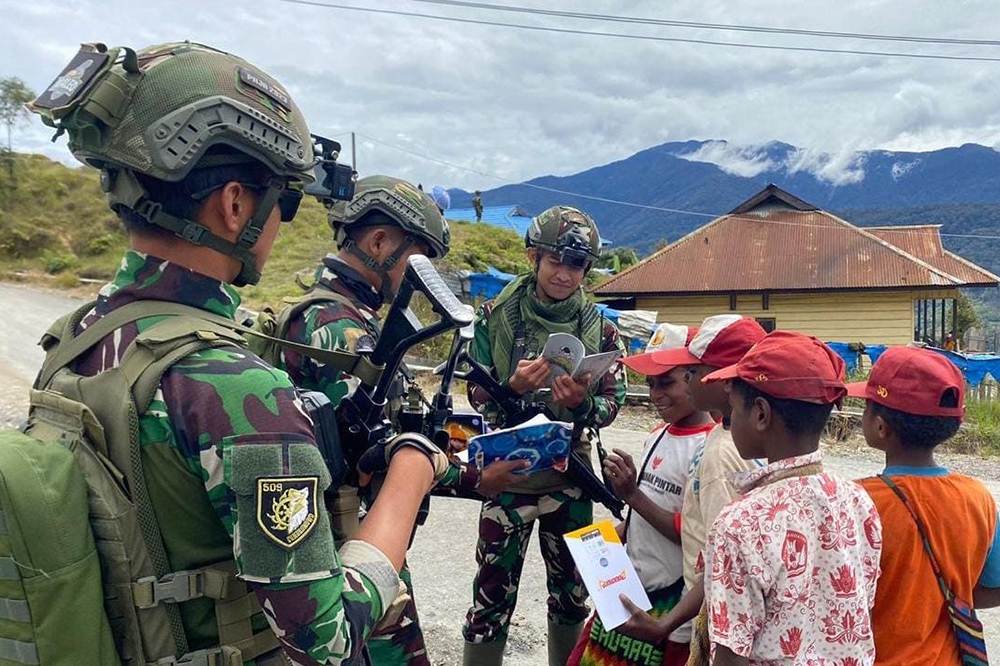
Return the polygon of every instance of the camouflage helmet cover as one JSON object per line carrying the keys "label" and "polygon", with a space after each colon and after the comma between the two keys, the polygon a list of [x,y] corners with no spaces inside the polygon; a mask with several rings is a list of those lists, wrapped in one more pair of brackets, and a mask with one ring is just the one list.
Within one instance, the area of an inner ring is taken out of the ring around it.
{"label": "camouflage helmet cover", "polygon": [[275,174],[306,182],[313,181],[313,152],[306,120],[284,88],[271,77],[239,57],[199,44],[183,42],[153,46],[137,51],[122,47],[108,50],[103,44],[85,44],[56,80],[29,106],[45,123],[69,134],[69,147],[77,159],[96,167],[126,168],[164,181],[179,181],[199,163],[210,147],[224,145],[265,164]]}
{"label": "camouflage helmet cover", "polygon": [[599,232],[595,222],[590,216],[576,208],[565,206],[555,206],[544,211],[533,219],[526,234],[525,241],[527,247],[535,247],[554,252],[560,252],[566,249],[574,248],[585,251],[591,260],[599,258],[601,251],[601,241]]}
{"label": "camouflage helmet cover", "polygon": [[409,234],[428,245],[430,259],[439,258],[448,253],[450,242],[450,230],[447,222],[432,199],[407,181],[389,176],[375,175],[360,179],[356,185],[354,197],[348,202],[339,202],[333,205],[329,212],[329,222],[338,237],[374,211],[382,213]]}

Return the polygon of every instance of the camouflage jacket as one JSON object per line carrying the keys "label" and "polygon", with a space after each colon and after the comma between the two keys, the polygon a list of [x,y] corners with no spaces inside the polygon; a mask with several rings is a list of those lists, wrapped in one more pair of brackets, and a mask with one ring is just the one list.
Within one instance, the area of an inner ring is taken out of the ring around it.
{"label": "camouflage jacket", "polygon": [[[353,302],[354,308],[340,302],[325,302],[310,306],[289,322],[287,337],[291,341],[327,349],[354,352],[359,342],[374,345],[380,332],[380,323],[376,313],[383,303],[377,292],[341,261],[329,255],[316,269],[316,286],[347,296]],[[335,406],[358,387],[358,380],[345,373],[285,349],[281,355],[282,364],[295,384],[302,389],[322,391]],[[438,495],[452,495],[459,491],[474,491],[479,481],[479,471],[474,467],[453,463],[444,478],[438,483],[433,492]]]}
{"label": "camouflage jacket", "polygon": [[[621,406],[624,402],[626,391],[624,372],[619,369],[605,374],[585,401],[574,413],[574,424],[599,428],[608,427],[615,419]],[[489,333],[489,319],[493,309],[493,301],[486,301],[480,307],[476,317],[475,328],[475,336],[470,348],[470,355],[489,369],[492,373],[504,386],[508,385],[509,377],[499,377],[494,365]],[[483,388],[470,383],[468,387],[468,395],[470,403],[479,412],[488,415],[498,410],[488,394]],[[601,353],[624,349],[617,328],[612,322],[605,320],[603,324]]]}
{"label": "camouflage jacket", "polygon": [[[625,398],[624,372],[620,368],[608,372],[599,380],[578,408],[571,410],[563,408],[564,419],[584,428],[573,444],[574,451],[589,459],[592,442],[586,428],[603,428],[613,422]],[[505,386],[509,385],[509,376],[500,376],[495,364],[490,332],[494,301],[486,301],[477,312],[474,339],[470,348],[470,355],[491,370],[492,374]],[[508,488],[508,492],[528,494],[544,494],[560,491],[572,486],[564,474],[553,470],[543,470],[529,475]],[[467,388],[471,405],[488,420],[495,420],[499,412],[499,407],[482,387],[470,383]],[[603,320],[600,333],[601,353],[624,349],[616,327],[609,321]]]}
{"label": "camouflage jacket", "polygon": [[[236,347],[217,347],[192,354],[174,364],[165,374],[149,408],[140,418],[140,445],[144,471],[170,563],[175,570],[200,567],[235,557],[239,574],[253,586],[266,616],[289,657],[299,664],[336,665],[353,662],[394,597],[398,582],[386,557],[366,544],[351,541],[338,555],[331,536],[316,528],[285,559],[264,561],[254,545],[263,533],[239,480],[272,473],[254,468],[266,449],[284,451],[282,462],[294,472],[302,459],[314,459],[309,447],[315,448],[312,425],[287,374],[270,367],[250,352]],[[80,324],[84,329],[114,309],[136,300],[170,300],[233,319],[241,297],[227,284],[151,256],[129,250],[112,282],[103,288],[94,308]],[[93,348],[76,366],[78,372],[89,376],[116,365],[135,336],[160,319],[152,316],[120,329]],[[180,606],[192,650],[217,644],[217,631],[210,599],[195,599]],[[322,501],[315,503],[320,525],[328,525]],[[168,478],[158,477],[160,470],[169,470]]]}

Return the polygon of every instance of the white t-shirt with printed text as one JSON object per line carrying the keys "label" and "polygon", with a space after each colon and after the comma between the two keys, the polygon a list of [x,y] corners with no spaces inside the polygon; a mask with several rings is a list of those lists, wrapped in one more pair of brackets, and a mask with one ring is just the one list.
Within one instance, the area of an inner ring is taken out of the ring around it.
{"label": "white t-shirt with printed text", "polygon": [[[640,472],[638,487],[658,508],[678,514],[682,507],[684,491],[694,456],[702,447],[706,437],[716,424],[709,425],[686,428],[673,425],[662,425],[649,434],[645,444],[642,459],[636,462]],[[671,541],[637,513],[632,511],[626,537],[626,550],[646,591],[665,589],[683,577],[683,555],[681,546]],[[690,638],[690,628],[686,625],[669,637],[676,642],[687,642]]]}

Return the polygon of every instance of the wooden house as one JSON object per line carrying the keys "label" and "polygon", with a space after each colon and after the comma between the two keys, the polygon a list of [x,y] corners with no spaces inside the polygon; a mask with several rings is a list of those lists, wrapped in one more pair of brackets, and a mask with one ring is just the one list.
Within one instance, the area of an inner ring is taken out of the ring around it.
{"label": "wooden house", "polygon": [[778,328],[804,332],[826,341],[859,342],[870,344],[904,344],[915,339],[930,339],[939,344],[955,323],[959,287],[998,286],[999,277],[943,248],[938,225],[861,228],[805,202],[771,184],[728,213],[680,239],[597,287],[594,295],[615,307],[658,311],[659,321],[696,326],[707,316],[732,312],[754,317],[769,331]]}

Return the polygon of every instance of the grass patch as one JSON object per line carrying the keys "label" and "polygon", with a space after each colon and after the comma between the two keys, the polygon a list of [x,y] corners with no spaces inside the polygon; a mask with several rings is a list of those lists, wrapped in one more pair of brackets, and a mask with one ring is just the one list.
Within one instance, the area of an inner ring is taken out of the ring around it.
{"label": "grass patch", "polygon": [[995,401],[979,400],[974,398],[966,400],[966,414],[963,427],[960,431],[947,445],[949,449],[961,452],[993,456],[1000,454],[1000,402]]}
{"label": "grass patch", "polygon": [[[7,276],[22,272],[30,276],[53,275],[105,280],[112,276],[128,243],[121,223],[107,207],[96,169],[71,168],[40,155],[14,154],[14,179],[0,169],[0,271]],[[311,273],[321,258],[333,249],[332,235],[322,206],[312,198],[306,198],[294,222],[283,226],[273,249],[260,284],[241,290],[247,307],[258,308],[266,304],[277,304],[282,297],[301,293],[295,279],[297,273],[307,273],[306,282],[312,282]],[[522,240],[514,231],[483,224],[452,222],[451,253],[438,263],[442,270],[484,271],[489,265],[512,274],[529,269]],[[69,284],[69,277],[59,283]]]}

